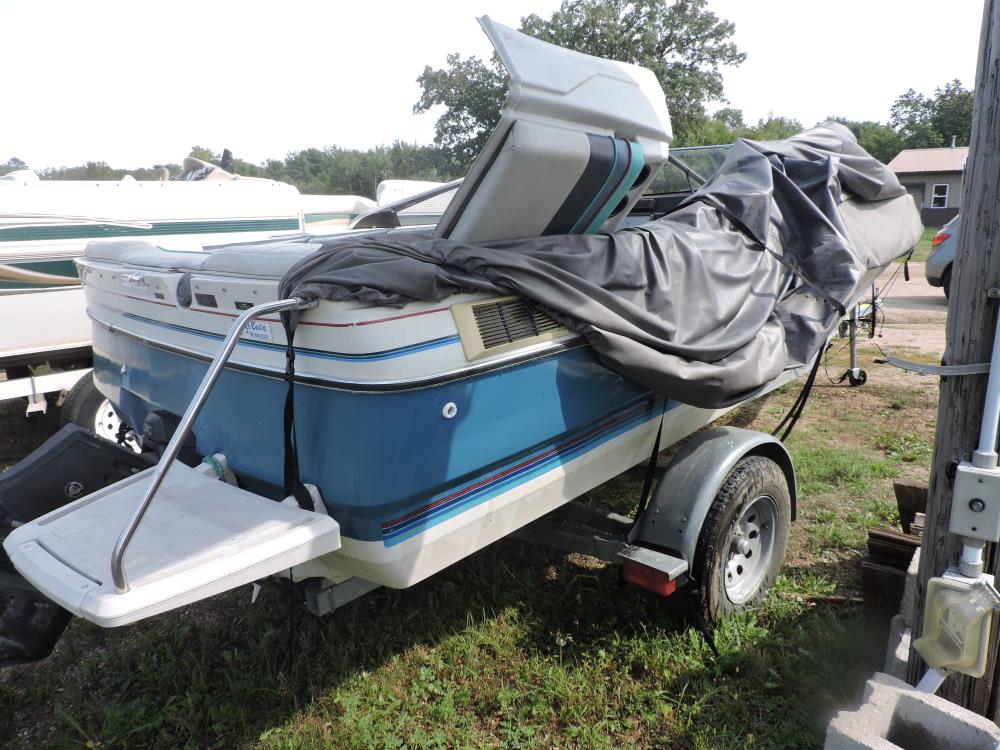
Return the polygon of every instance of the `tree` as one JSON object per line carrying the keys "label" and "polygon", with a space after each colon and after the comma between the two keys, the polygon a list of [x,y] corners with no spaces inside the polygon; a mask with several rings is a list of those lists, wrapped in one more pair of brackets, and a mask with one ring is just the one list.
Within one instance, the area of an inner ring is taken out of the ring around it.
{"label": "tree", "polygon": [[[744,128],[742,124],[734,126],[729,124],[725,115],[721,117],[717,113],[711,117],[705,117],[689,128],[682,140],[675,138],[673,146],[695,146],[712,145],[732,143],[739,137]],[[742,116],[740,112],[740,123],[742,123]]]}
{"label": "tree", "polygon": [[[521,19],[520,30],[533,36],[584,53],[642,65],[652,70],[664,88],[677,144],[688,143],[706,128],[705,104],[723,100],[722,66],[741,64],[746,57],[731,40],[735,26],[707,10],[707,0],[618,0],[566,0],[548,21],[534,14]],[[479,151],[496,122],[506,89],[505,76],[495,56],[489,66],[474,57],[464,59],[453,53],[442,70],[427,66],[417,80],[424,91],[413,109],[417,114],[442,104],[446,109],[436,125],[436,144],[449,150],[458,163],[467,166]]]}
{"label": "tree", "polygon": [[956,79],[936,89],[933,99],[910,89],[896,100],[891,109],[890,124],[900,139],[903,148],[930,148],[949,145],[952,136],[956,137],[956,145],[968,146],[971,131],[973,96],[971,91],[963,88],[960,81]]}
{"label": "tree", "polygon": [[775,116],[772,111],[766,119],[762,119],[754,126],[745,129],[739,136],[755,140],[778,140],[786,138],[801,132],[803,127],[800,121],[790,118]]}
{"label": "tree", "polygon": [[712,115],[712,119],[724,125],[735,132],[745,128],[745,124],[743,114],[741,110],[731,107],[726,107],[718,110]]}
{"label": "tree", "polygon": [[970,142],[974,97],[973,91],[963,88],[960,81],[956,79],[935,90],[932,120],[934,127],[943,137],[944,145],[948,145],[953,134],[956,138],[956,145],[967,146]]}
{"label": "tree", "polygon": [[215,164],[217,164],[220,158],[220,156],[216,154],[210,149],[201,146],[195,145],[190,150],[189,156],[200,160]]}
{"label": "tree", "polygon": [[930,148],[942,146],[942,137],[934,127],[932,122],[933,110],[933,101],[911,89],[909,90],[895,100],[891,108],[890,125],[900,138],[904,148]]}
{"label": "tree", "polygon": [[427,65],[417,80],[423,90],[420,98],[413,108],[415,115],[426,111],[439,104],[446,108],[435,124],[435,143],[448,151],[462,164],[469,165],[482,148],[497,121],[507,91],[507,77],[495,55],[489,67],[475,56],[463,60],[456,52],[446,56],[447,68],[436,70]]}
{"label": "tree", "polygon": [[854,121],[846,118],[833,116],[826,119],[837,121],[848,127],[857,139],[859,144],[874,157],[883,163],[887,163],[898,154],[902,147],[900,137],[889,125],[873,121]]}
{"label": "tree", "polygon": [[16,157],[11,157],[6,164],[0,165],[0,175],[2,175],[13,171],[27,168],[27,163]]}

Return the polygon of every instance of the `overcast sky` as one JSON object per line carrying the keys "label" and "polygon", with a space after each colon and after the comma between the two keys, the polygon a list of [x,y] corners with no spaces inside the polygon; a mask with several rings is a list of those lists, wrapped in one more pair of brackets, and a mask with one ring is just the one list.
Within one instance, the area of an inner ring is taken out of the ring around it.
{"label": "overcast sky", "polygon": [[[499,22],[516,27],[521,16],[534,12],[547,18],[559,4],[556,0],[381,0],[367,3],[231,0],[149,2],[97,0],[0,0],[2,95],[0,107],[0,164],[15,155],[36,168],[102,160],[123,169],[181,160],[196,143],[220,152],[224,146],[250,162],[283,157],[288,151],[333,145],[362,148],[395,140],[428,143],[433,139],[434,114],[415,116],[411,110],[420,93],[415,80],[425,65],[442,66],[449,51],[488,57],[490,46],[474,18],[485,13]],[[717,14],[736,23],[735,41],[748,58],[740,68],[724,70],[728,100],[751,122],[772,113],[797,118],[807,126],[829,115],[886,121],[892,101],[910,87],[927,94],[954,77],[973,86],[982,12],[981,0],[753,0],[708,0]]]}

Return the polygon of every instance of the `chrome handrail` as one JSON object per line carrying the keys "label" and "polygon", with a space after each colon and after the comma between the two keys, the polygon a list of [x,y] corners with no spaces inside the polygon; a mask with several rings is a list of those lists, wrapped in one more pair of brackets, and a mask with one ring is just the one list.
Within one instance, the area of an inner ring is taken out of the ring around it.
{"label": "chrome handrail", "polygon": [[156,466],[150,483],[137,507],[119,536],[112,554],[111,565],[113,579],[118,593],[125,593],[130,589],[124,569],[124,555],[155,494],[162,483],[170,466],[176,458],[194,423],[238,342],[242,333],[250,321],[264,314],[315,307],[318,301],[295,297],[261,304],[246,310],[237,318],[210,366]]}

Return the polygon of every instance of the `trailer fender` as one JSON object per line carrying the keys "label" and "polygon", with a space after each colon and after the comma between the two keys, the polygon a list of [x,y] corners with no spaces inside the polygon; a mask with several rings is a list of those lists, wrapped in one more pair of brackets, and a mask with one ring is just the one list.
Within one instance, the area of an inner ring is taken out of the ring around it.
{"label": "trailer fender", "polygon": [[658,483],[647,508],[638,519],[630,538],[632,542],[678,553],[692,567],[702,525],[715,498],[731,470],[744,456],[759,455],[769,458],[779,465],[787,479],[791,502],[791,519],[796,517],[796,484],[792,461],[783,444],[770,434],[734,427],[714,427],[697,435],[681,449],[666,468]]}

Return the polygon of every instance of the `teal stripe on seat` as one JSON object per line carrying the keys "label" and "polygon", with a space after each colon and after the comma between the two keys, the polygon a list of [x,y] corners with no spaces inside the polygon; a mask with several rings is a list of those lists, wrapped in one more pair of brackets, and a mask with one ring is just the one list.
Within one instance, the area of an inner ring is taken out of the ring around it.
{"label": "teal stripe on seat", "polygon": [[610,168],[608,174],[600,188],[593,196],[586,209],[570,230],[570,234],[579,233],[589,233],[588,230],[581,228],[582,223],[586,221],[586,217],[591,216],[598,204],[597,203],[600,197],[606,190],[610,181],[614,178],[618,165],[618,151],[615,138],[608,136],[612,144],[612,152],[613,156]]}
{"label": "teal stripe on seat", "polygon": [[604,222],[608,219],[615,208],[633,185],[644,165],[644,156],[641,146],[637,143],[629,141],[629,147],[630,161],[628,169],[615,190],[598,213],[582,233],[595,233]]}

